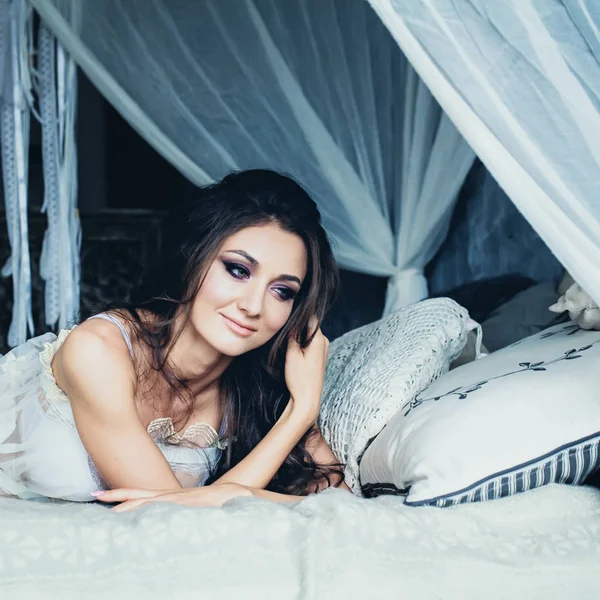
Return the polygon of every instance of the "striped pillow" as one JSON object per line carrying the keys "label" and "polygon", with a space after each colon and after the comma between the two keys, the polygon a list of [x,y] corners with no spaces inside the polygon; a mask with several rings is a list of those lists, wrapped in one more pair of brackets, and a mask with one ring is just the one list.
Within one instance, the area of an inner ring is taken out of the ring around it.
{"label": "striped pillow", "polygon": [[365,495],[398,494],[406,495],[406,504],[444,506],[499,498],[552,483],[579,484],[600,468],[600,368],[600,333],[583,330],[571,323],[556,326],[448,373],[438,379],[395,416],[368,448],[361,461],[360,474],[362,490]]}

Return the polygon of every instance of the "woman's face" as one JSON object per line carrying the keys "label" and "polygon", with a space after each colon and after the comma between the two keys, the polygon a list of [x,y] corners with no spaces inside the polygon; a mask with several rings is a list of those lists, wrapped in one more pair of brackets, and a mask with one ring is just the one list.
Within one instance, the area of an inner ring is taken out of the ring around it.
{"label": "woman's face", "polygon": [[194,301],[191,314],[191,323],[200,337],[221,354],[234,357],[261,346],[273,337],[285,324],[291,313],[295,296],[299,291],[307,270],[307,251],[300,236],[284,231],[275,223],[243,229],[225,240],[209,270]]}

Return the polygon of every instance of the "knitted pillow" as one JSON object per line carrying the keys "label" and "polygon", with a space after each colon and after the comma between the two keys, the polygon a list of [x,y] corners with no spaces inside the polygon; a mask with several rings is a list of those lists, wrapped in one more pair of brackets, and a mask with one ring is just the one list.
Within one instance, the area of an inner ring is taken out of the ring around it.
{"label": "knitted pillow", "polygon": [[330,347],[318,425],[324,438],[337,458],[346,464],[345,474],[347,483],[356,494],[361,495],[358,463],[367,445],[384,427],[398,411],[408,404],[435,379],[448,370],[450,364],[460,353],[466,342],[469,331],[479,326],[469,316],[467,310],[448,298],[437,298],[414,304],[375,322],[349,332],[333,342]]}

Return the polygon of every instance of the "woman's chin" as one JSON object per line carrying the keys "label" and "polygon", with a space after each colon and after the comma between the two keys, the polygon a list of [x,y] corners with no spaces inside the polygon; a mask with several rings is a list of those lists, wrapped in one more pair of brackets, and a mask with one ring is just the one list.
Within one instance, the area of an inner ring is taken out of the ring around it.
{"label": "woman's chin", "polygon": [[244,348],[240,348],[224,347],[218,350],[223,356],[227,356],[231,358],[235,358],[242,355],[246,353],[252,349]]}
{"label": "woman's chin", "polygon": [[[256,346],[244,338],[235,338],[234,336],[230,336],[226,334],[218,339],[213,346],[218,352],[226,356],[233,357],[239,356],[253,349]],[[234,339],[224,339],[231,337]]]}

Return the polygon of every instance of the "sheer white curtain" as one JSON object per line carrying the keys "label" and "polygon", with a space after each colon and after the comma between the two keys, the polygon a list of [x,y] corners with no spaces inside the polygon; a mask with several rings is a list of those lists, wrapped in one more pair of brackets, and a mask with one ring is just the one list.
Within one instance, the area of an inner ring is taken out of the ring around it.
{"label": "sheer white curtain", "polygon": [[[31,0],[45,21],[103,94],[157,150],[194,182],[201,184],[219,178],[232,169],[267,167],[292,174],[315,196],[334,242],[339,263],[349,269],[390,277],[386,312],[424,298],[428,292],[422,269],[440,245],[459,188],[475,156],[415,73],[376,14],[364,0],[298,0],[290,3],[273,0],[149,0],[143,3],[124,0]],[[69,5],[76,1],[80,9],[80,27],[76,33],[68,21]]]}
{"label": "sheer white curtain", "polygon": [[399,45],[439,102],[509,196],[572,275],[600,303],[600,4],[595,0],[416,0],[369,0],[396,39]]}

